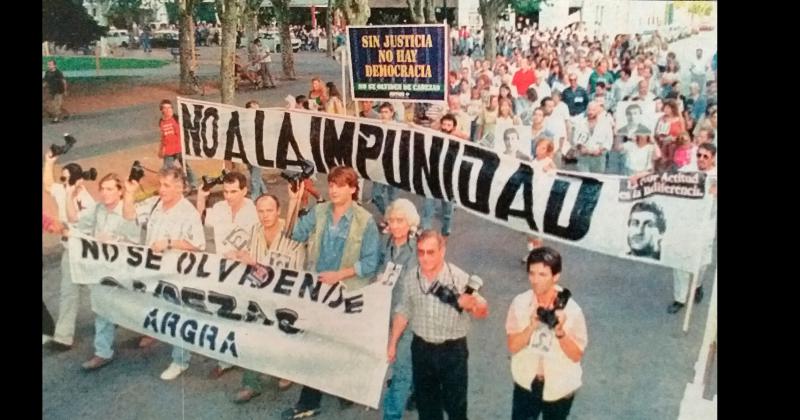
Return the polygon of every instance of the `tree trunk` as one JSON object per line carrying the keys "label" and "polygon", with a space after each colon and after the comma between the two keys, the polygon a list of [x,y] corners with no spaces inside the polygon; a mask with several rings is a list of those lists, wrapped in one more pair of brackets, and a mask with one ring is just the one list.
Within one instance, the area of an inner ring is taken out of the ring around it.
{"label": "tree trunk", "polygon": [[279,26],[279,30],[281,53],[282,69],[285,77],[290,80],[296,80],[294,65],[293,53],[291,41],[289,18],[289,9],[291,0],[273,0],[273,4],[276,17]]}
{"label": "tree trunk", "polygon": [[342,10],[348,25],[365,25],[371,15],[371,11],[367,0],[344,0]]}
{"label": "tree trunk", "polygon": [[180,80],[179,93],[186,95],[196,93],[194,89],[190,72],[192,70],[193,60],[192,53],[195,41],[195,28],[192,14],[195,5],[193,0],[178,0],[179,14],[180,72]]}
{"label": "tree trunk", "polygon": [[425,22],[425,19],[423,13],[422,2],[425,0],[406,0],[408,6],[412,21],[412,23],[417,24],[421,24]]}
{"label": "tree trunk", "polygon": [[491,14],[481,20],[484,22],[482,27],[484,34],[484,58],[489,61],[493,67],[496,56],[496,34],[495,29],[498,23],[498,18],[497,14]]}
{"label": "tree trunk", "polygon": [[220,89],[221,93],[221,102],[227,104],[233,104],[235,96],[234,81],[234,61],[236,50],[237,25],[240,14],[241,6],[240,0],[217,0],[218,10],[222,10],[220,17],[222,25],[221,48],[221,60],[220,73],[221,85]]}
{"label": "tree trunk", "polygon": [[282,50],[281,52],[282,68],[285,77],[290,80],[296,80],[296,76],[294,66],[293,47],[291,41],[290,27],[288,17],[280,22],[280,34]]}
{"label": "tree trunk", "polygon": [[496,54],[496,34],[495,29],[498,23],[500,14],[507,5],[509,0],[479,0],[479,10],[482,20],[482,28],[484,35],[484,58],[489,61],[493,66]]}
{"label": "tree trunk", "polygon": [[328,0],[328,6],[326,10],[326,56],[331,57],[333,56],[333,37],[331,36],[332,24],[334,17],[334,12],[332,6],[332,0]]}
{"label": "tree trunk", "polygon": [[423,0],[425,3],[425,23],[436,23],[435,8],[434,0]]}

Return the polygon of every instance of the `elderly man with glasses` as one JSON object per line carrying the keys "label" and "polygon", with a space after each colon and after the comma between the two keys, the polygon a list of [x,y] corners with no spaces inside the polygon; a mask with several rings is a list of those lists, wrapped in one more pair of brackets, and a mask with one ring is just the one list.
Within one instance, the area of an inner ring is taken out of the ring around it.
{"label": "elderly man with glasses", "polygon": [[562,100],[568,107],[570,116],[574,116],[582,114],[586,111],[589,101],[589,95],[585,88],[578,85],[578,76],[574,73],[570,73],[568,77],[569,84],[570,86],[562,92]]}

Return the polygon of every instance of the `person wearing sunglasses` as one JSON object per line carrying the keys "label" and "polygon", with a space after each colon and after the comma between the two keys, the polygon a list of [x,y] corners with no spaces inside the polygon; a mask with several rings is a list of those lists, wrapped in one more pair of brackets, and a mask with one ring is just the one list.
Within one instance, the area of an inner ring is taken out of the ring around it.
{"label": "person wearing sunglasses", "polygon": [[451,420],[467,420],[468,351],[466,336],[469,332],[471,318],[482,319],[488,316],[488,305],[475,289],[474,278],[453,264],[445,261],[447,239],[440,233],[430,229],[422,232],[417,242],[417,268],[403,271],[398,284],[403,286],[400,302],[395,307],[387,355],[390,362],[396,360],[398,342],[406,328],[410,328],[413,335],[411,346],[413,384],[417,399],[417,410],[421,419],[443,418],[443,409]]}
{"label": "person wearing sunglasses", "polygon": [[[680,171],[697,171],[705,173],[709,179],[708,184],[710,186],[708,190],[714,200],[707,218],[707,223],[703,224],[704,228],[699,232],[698,239],[707,246],[702,251],[701,262],[694,299],[695,303],[700,303],[704,295],[702,284],[703,278],[711,263],[716,232],[716,207],[717,185],[717,173],[716,160],[717,148],[711,143],[702,143],[697,147],[696,158],[696,166],[688,165]],[[691,280],[690,273],[682,270],[673,270],[674,301],[667,308],[668,314],[674,314],[678,312],[684,307],[688,297]]]}

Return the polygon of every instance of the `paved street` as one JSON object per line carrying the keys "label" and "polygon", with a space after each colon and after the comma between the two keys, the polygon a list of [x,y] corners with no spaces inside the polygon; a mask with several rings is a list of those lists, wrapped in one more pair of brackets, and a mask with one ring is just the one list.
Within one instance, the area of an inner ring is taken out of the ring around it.
{"label": "paved street", "polygon": [[[696,306],[688,334],[681,331],[684,312],[669,316],[665,309],[672,300],[672,274],[670,269],[618,259],[550,241],[565,256],[561,284],[570,289],[585,313],[590,341],[583,360],[583,387],[578,391],[570,418],[596,420],[675,420],[686,384],[692,379],[705,324],[708,299]],[[243,376],[239,369],[215,381],[206,378],[216,361],[195,355],[188,370],[176,381],[166,382],[157,378],[170,362],[170,346],[161,344],[144,351],[133,348],[137,334],[118,328],[115,361],[97,372],[83,373],[79,365],[93,355],[94,319],[87,290],[82,291],[75,346],[67,353],[43,352],[43,419],[123,420],[230,419],[278,419],[281,411],[297,402],[300,386],[279,393],[274,379],[268,385],[271,389],[244,406],[229,402]],[[530,287],[520,259],[525,252],[525,236],[457,210],[447,255],[449,261],[484,278],[483,294],[490,304],[490,317],[473,323],[469,339],[469,418],[480,420],[509,419],[511,408],[512,383],[504,327],[506,314],[512,298]],[[96,167],[101,174],[113,170],[126,175],[132,160],[146,158],[145,165],[157,166],[157,103],[77,116],[59,125],[43,124],[43,150],[67,131],[76,136],[80,142],[63,163],[74,161]],[[253,98],[265,106],[281,106],[285,95],[307,94],[311,74],[340,83],[339,64],[321,54],[303,53],[296,55],[297,82],[282,82],[280,89],[238,93],[236,103],[241,105]],[[58,246],[47,248],[43,268],[44,300],[55,317],[58,313],[58,291],[60,280]],[[709,58],[716,48],[716,33],[707,32],[672,45],[670,49],[677,52],[683,72],[687,70],[696,45],[703,45]],[[335,398],[324,397],[320,419],[380,419],[380,412],[356,407],[341,411]],[[268,186],[284,199],[286,195],[283,183]],[[711,295],[712,271],[705,280],[707,297]],[[162,73],[177,75],[176,65],[163,68]],[[273,74],[278,73],[279,63],[273,63]],[[416,414],[407,413],[407,418],[417,418]],[[421,209],[421,199],[413,198]]]}

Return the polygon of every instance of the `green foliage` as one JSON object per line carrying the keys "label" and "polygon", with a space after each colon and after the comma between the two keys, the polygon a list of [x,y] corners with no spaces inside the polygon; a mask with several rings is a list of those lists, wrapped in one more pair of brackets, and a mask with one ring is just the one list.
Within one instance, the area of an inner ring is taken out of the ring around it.
{"label": "green foliage", "polygon": [[42,42],[49,41],[59,46],[65,46],[69,48],[78,48],[100,39],[106,32],[108,28],[99,26],[82,5],[78,5],[69,0],[42,0]]}
{"label": "green foliage", "polygon": [[[146,59],[118,58],[111,58],[101,57],[100,62],[102,69],[125,69],[158,68],[170,64],[170,60]],[[55,60],[58,68],[63,71],[84,70],[94,70],[96,65],[95,61],[95,57],[67,56],[42,56],[42,70],[47,70],[47,62],[51,59]]]}

